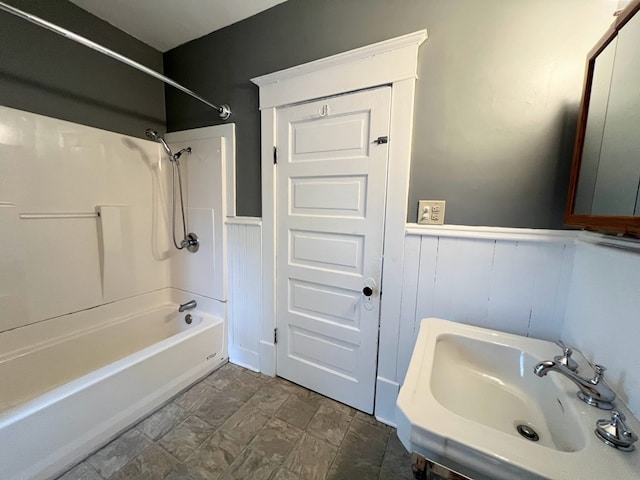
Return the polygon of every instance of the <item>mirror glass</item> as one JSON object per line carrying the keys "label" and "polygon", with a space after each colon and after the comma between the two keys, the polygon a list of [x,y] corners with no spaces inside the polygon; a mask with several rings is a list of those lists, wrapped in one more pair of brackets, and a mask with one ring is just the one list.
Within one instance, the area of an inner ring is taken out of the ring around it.
{"label": "mirror glass", "polygon": [[614,39],[595,57],[582,157],[573,213],[583,215],[622,216],[640,216],[640,56],[637,51],[640,44],[640,15],[635,15],[622,28]]}

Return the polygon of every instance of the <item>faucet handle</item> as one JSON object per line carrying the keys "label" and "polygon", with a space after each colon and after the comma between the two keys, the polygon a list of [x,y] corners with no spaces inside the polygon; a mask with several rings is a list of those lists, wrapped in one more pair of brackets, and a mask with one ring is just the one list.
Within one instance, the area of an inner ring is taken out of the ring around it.
{"label": "faucet handle", "polygon": [[593,379],[592,382],[593,384],[597,384],[603,379],[604,375],[604,373],[607,369],[603,366],[596,364],[594,366],[594,370],[595,374]]}
{"label": "faucet handle", "polygon": [[569,369],[575,372],[578,370],[578,364],[570,357],[573,353],[572,348],[566,345],[562,340],[558,339],[555,343],[563,349],[563,355],[559,355],[554,357],[554,361],[555,361],[563,365]]}
{"label": "faucet handle", "polygon": [[596,422],[596,428],[595,432],[597,437],[606,444],[617,449],[629,452],[635,450],[633,445],[638,439],[637,435],[625,424],[626,418],[623,414],[615,410],[611,411],[611,419],[601,419]]}

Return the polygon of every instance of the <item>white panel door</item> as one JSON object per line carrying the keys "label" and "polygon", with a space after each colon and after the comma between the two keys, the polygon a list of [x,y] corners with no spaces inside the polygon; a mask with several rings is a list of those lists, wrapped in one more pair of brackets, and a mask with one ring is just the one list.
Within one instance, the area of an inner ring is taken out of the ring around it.
{"label": "white panel door", "polygon": [[277,118],[277,223],[276,310],[278,334],[277,353],[277,374],[292,381],[368,413],[372,413],[376,374],[385,197],[391,88],[384,87],[280,109]]}

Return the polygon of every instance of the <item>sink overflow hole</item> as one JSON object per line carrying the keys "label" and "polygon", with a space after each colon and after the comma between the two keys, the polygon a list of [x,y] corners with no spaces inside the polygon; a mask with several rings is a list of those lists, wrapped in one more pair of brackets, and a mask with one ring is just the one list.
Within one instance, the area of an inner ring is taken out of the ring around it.
{"label": "sink overflow hole", "polygon": [[527,425],[522,424],[517,426],[517,430],[519,434],[528,440],[533,441],[538,441],[539,437],[537,433],[531,427]]}

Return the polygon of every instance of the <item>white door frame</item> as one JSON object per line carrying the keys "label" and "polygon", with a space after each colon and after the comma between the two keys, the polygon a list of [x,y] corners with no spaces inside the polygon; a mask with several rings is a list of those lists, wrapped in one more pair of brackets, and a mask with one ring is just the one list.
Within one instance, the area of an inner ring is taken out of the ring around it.
{"label": "white door frame", "polygon": [[382,299],[375,415],[388,423],[394,423],[395,402],[399,386],[396,380],[396,363],[398,343],[403,252],[409,183],[415,86],[417,75],[418,48],[427,38],[426,29],[287,69],[251,79],[259,87],[261,118],[262,211],[263,227],[262,232],[263,294],[262,328],[260,344],[260,370],[267,375],[276,375],[276,360],[274,339],[275,317],[276,230],[275,225],[275,168],[273,159],[276,142],[276,108],[296,103],[383,85],[391,85],[391,115],[385,222],[384,261],[382,284],[384,295]]}

